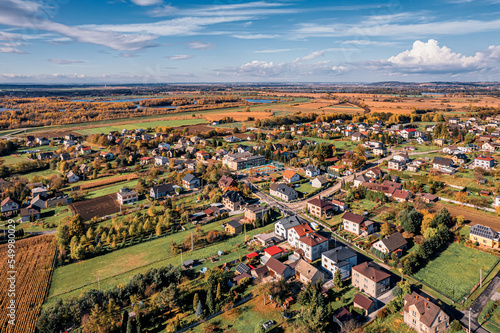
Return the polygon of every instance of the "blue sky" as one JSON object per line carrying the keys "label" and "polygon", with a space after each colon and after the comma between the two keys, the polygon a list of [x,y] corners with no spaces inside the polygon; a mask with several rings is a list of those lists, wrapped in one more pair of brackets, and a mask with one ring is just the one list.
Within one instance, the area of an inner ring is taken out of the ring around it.
{"label": "blue sky", "polygon": [[0,0],[0,83],[159,83],[182,82],[369,82],[390,80],[411,81],[500,81],[500,0],[396,1],[261,1],[225,0],[203,1],[124,0]]}

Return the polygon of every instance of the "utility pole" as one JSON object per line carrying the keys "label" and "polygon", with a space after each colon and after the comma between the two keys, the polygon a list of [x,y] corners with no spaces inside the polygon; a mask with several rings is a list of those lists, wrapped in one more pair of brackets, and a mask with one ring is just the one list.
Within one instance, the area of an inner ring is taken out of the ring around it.
{"label": "utility pole", "polygon": [[480,268],[480,289],[482,286],[482,268]]}
{"label": "utility pole", "polygon": [[468,324],[468,332],[470,333],[471,331],[471,323],[470,323],[471,321],[470,316],[471,312],[471,308],[469,308]]}

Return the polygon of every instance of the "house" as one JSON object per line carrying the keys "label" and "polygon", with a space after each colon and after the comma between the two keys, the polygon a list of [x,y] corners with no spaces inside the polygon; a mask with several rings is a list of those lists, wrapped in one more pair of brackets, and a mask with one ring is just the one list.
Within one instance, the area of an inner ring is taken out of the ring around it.
{"label": "house", "polygon": [[432,164],[434,169],[438,170],[442,170],[442,169],[451,167],[453,165],[453,161],[451,159],[447,158],[440,157],[437,156],[433,158]]}
{"label": "house", "polygon": [[266,267],[268,266],[261,266],[251,270],[250,274],[255,278],[263,278],[269,276],[269,269]]}
{"label": "house", "polygon": [[313,266],[302,259],[299,259],[295,266],[295,274],[298,280],[305,284],[311,284],[316,285],[318,281],[325,282],[325,278],[323,273]]}
{"label": "house", "polygon": [[313,198],[307,202],[307,208],[310,214],[319,218],[321,218],[324,216],[328,216],[335,210],[333,206],[330,202],[323,200],[319,198]]}
{"label": "house", "polygon": [[72,183],[77,182],[81,179],[80,178],[78,175],[76,175],[72,170],[68,172],[66,176],[68,181],[68,183]]}
{"label": "house", "polygon": [[275,245],[272,246],[267,248],[263,250],[264,252],[264,256],[268,258],[279,258],[284,255],[286,254],[284,250],[279,247]]}
{"label": "house", "polygon": [[407,246],[407,242],[400,232],[396,232],[383,239],[378,241],[373,244],[373,248],[389,256],[393,253],[396,253],[397,256],[400,257]]}
{"label": "house", "polygon": [[154,199],[164,198],[164,197],[168,196],[175,195],[175,191],[172,184],[168,183],[167,183],[156,186],[153,186],[150,190],[150,197]]}
{"label": "house", "polygon": [[445,143],[446,145],[446,140],[442,139],[436,139],[435,138],[434,143],[439,146],[444,146]]}
{"label": "house", "polygon": [[247,152],[250,150],[250,147],[245,145],[240,145],[242,144],[238,145],[237,150],[238,153],[242,153]]}
{"label": "house", "polygon": [[390,289],[390,275],[384,272],[377,266],[373,263],[365,262],[352,268],[352,285],[357,288],[361,291],[375,298],[379,297]]}
{"label": "house", "polygon": [[92,153],[92,150],[90,146],[82,146],[80,149],[80,153],[83,155],[87,155]]}
{"label": "house", "polygon": [[343,221],[343,226],[344,230],[355,234],[360,235],[363,231],[362,227],[365,222],[365,218],[364,217],[350,212],[346,212],[342,217]]}
{"label": "house", "polygon": [[147,165],[153,162],[154,161],[153,157],[149,156],[145,156],[140,158],[140,165]]}
{"label": "house", "polygon": [[411,192],[404,190],[397,189],[392,193],[392,197],[398,202],[404,202],[408,201],[411,197]]}
{"label": "house", "polygon": [[298,240],[302,237],[308,234],[313,233],[313,229],[308,225],[310,224],[304,223],[306,224],[301,224],[296,226],[292,228],[287,231],[287,240],[289,244],[293,247],[297,248],[298,246]]}
{"label": "house", "polygon": [[378,167],[374,167],[374,168],[369,169],[365,174],[367,177],[376,179],[380,179],[383,175],[383,174],[382,170]]}
{"label": "house", "polygon": [[312,165],[308,165],[305,169],[305,173],[307,177],[314,177],[319,175],[320,173],[320,169],[316,166]]}
{"label": "house", "polygon": [[403,309],[404,315],[404,322],[411,328],[415,330],[419,333],[425,333],[432,332],[441,333],[447,331],[449,327],[449,316],[437,305],[432,302],[427,298],[422,297],[415,292],[411,292],[413,294],[404,296],[404,305]]}
{"label": "house", "polygon": [[285,279],[285,280],[293,276],[294,276],[294,270],[289,266],[281,262],[274,258],[269,258],[265,265],[269,271],[269,275],[278,279]]}
{"label": "house", "polygon": [[376,304],[371,299],[360,293],[357,293],[353,299],[353,303],[354,307],[360,308],[364,310],[365,310],[365,316],[367,316],[371,313],[376,310]]}
{"label": "house", "polygon": [[84,174],[88,173],[90,169],[89,168],[86,164],[81,164],[79,167],[79,171],[83,174]]}
{"label": "house", "polygon": [[354,187],[358,188],[362,183],[367,182],[368,182],[370,178],[364,174],[361,174],[354,178],[353,185]]}
{"label": "house", "polygon": [[282,219],[276,222],[275,225],[275,235],[279,237],[284,240],[286,240],[288,235],[288,230],[289,230],[297,226],[302,224],[297,215],[293,215]]}
{"label": "house", "polygon": [[409,162],[409,159],[407,153],[401,153],[394,155],[393,159],[396,161],[407,163]]}
{"label": "house", "polygon": [[331,201],[331,205],[332,204],[335,211],[340,212],[344,212],[348,207],[349,206],[345,203],[341,201],[335,199]]}
{"label": "house", "polygon": [[51,142],[45,137],[37,137],[36,140],[35,140],[38,145],[47,145]]}
{"label": "house", "polygon": [[487,246],[492,248],[499,247],[499,242],[500,240],[499,233],[495,231],[489,227],[477,224],[471,227],[469,235],[469,240],[472,242],[476,242],[482,245]]}
{"label": "house", "polygon": [[468,160],[467,156],[466,155],[462,153],[455,154],[452,158],[453,163],[458,165],[461,164],[465,164]]}
{"label": "house", "polygon": [[411,139],[415,137],[417,131],[413,128],[406,128],[408,129],[404,129],[399,132],[402,137],[406,139]]}
{"label": "house", "polygon": [[36,187],[32,189],[31,194],[33,198],[39,195],[47,196],[47,187],[42,186],[40,187]]}
{"label": "house", "polygon": [[242,262],[236,267],[235,272],[239,274],[249,273],[251,270],[251,268],[247,265],[244,263]]}
{"label": "house", "polygon": [[48,160],[56,157],[56,155],[52,152],[40,152],[38,155],[38,159],[41,160]]}
{"label": "house", "polygon": [[226,192],[222,195],[222,201],[223,205],[232,211],[234,211],[239,210],[241,208],[241,204],[245,201],[241,193],[242,192],[236,191],[231,190]]}
{"label": "house", "polygon": [[314,188],[320,188],[324,186],[328,183],[328,179],[324,176],[319,176],[312,180],[311,185]]}
{"label": "house", "polygon": [[481,155],[474,159],[474,168],[479,167],[487,170],[491,168],[495,165],[495,161],[491,156],[487,156]]}
{"label": "house", "polygon": [[232,221],[227,222],[225,226],[225,231],[233,235],[241,233],[243,230],[243,225],[237,221],[236,220],[232,220]]}
{"label": "house", "polygon": [[332,279],[337,271],[339,269],[343,280],[351,276],[351,271],[352,267],[357,265],[357,253],[346,247],[340,246],[322,253],[321,265],[326,271],[330,272]]}
{"label": "house", "polygon": [[169,160],[168,158],[163,156],[158,155],[154,157],[154,164],[155,166],[159,166],[168,165],[169,164]]}
{"label": "house", "polygon": [[306,235],[298,239],[298,248],[304,252],[304,257],[309,263],[321,257],[322,253],[328,250],[329,243],[327,238],[320,235],[314,232]]}
{"label": "house", "polygon": [[210,154],[207,152],[203,150],[196,152],[196,159],[200,161],[204,161],[209,159],[210,158]]}
{"label": "house", "polygon": [[384,147],[376,147],[378,148],[373,148],[372,153],[377,156],[385,156],[387,153],[387,149]]}
{"label": "house", "polygon": [[281,240],[277,237],[276,236],[274,232],[270,232],[272,233],[260,234],[258,234],[253,236],[253,239],[260,243],[261,245],[265,247],[274,245],[280,242]]}
{"label": "house", "polygon": [[362,140],[367,138],[366,135],[363,134],[359,132],[356,132],[352,134],[351,139],[353,141],[358,141],[356,142],[362,141]]}
{"label": "house", "polygon": [[298,198],[298,192],[291,188],[283,184],[274,183],[270,186],[269,191],[270,195],[278,198],[285,201],[290,201],[294,200]]}
{"label": "house", "polygon": [[199,187],[200,187],[201,183],[200,179],[197,178],[197,177],[190,173],[187,173],[182,179],[182,184],[185,188],[190,189],[195,189]]}
{"label": "house", "polygon": [[111,160],[115,157],[114,156],[111,152],[101,152],[100,155],[100,157],[107,161]]}
{"label": "house", "polygon": [[430,203],[437,202],[439,198],[438,196],[428,193],[426,193],[421,195],[422,200],[426,203]]}
{"label": "house", "polygon": [[283,180],[288,183],[294,182],[300,180],[300,176],[295,172],[291,170],[285,170],[287,171],[283,172]]}
{"label": "house", "polygon": [[2,215],[7,216],[11,215],[16,214],[19,208],[19,204],[9,197],[7,197],[1,202],[0,207],[1,205],[1,211]]}
{"label": "house", "polygon": [[28,222],[38,220],[40,217],[40,208],[33,206],[29,206],[20,210],[21,222]]}
{"label": "house", "polygon": [[251,222],[255,222],[259,218],[262,222],[265,213],[269,211],[270,207],[266,207],[262,206],[259,204],[251,204],[253,205],[249,205],[245,206],[245,216],[244,214],[245,219]]}
{"label": "house", "polygon": [[71,155],[69,153],[65,152],[63,153],[59,156],[62,162],[63,161],[67,161],[71,159]]}
{"label": "house", "polygon": [[135,202],[138,201],[138,196],[136,191],[128,189],[129,188],[121,188],[119,192],[117,194],[117,198],[118,202],[122,205]]}
{"label": "house", "polygon": [[218,182],[218,186],[223,190],[225,190],[230,187],[235,187],[237,186],[237,182],[231,177],[224,175],[223,175]]}
{"label": "house", "polygon": [[398,160],[393,159],[388,161],[388,170],[390,170],[403,171],[406,167],[406,163],[402,161],[398,161]]}

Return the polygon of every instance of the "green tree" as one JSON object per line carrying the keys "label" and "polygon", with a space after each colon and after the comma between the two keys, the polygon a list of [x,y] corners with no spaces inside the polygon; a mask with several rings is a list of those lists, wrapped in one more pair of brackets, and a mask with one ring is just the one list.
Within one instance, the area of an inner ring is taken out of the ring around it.
{"label": "green tree", "polygon": [[202,302],[201,304],[201,299],[199,302],[198,300],[198,305],[197,305],[195,314],[196,318],[198,318],[202,316],[203,316],[203,311],[204,313]]}
{"label": "green tree", "polygon": [[335,271],[334,278],[334,285],[335,287],[341,289],[343,285],[342,276],[339,268]]}
{"label": "green tree", "polygon": [[199,301],[199,297],[198,293],[195,293],[193,300],[193,311],[197,312],[196,311],[198,306]]}

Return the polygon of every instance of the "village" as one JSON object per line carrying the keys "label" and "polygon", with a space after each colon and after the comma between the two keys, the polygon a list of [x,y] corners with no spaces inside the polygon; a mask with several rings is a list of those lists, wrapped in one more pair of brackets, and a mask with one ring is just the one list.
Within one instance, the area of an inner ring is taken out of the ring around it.
{"label": "village", "polygon": [[[3,167],[1,212],[3,219],[15,219],[24,236],[55,234],[59,250],[47,306],[42,312],[42,318],[47,317],[61,293],[54,292],[60,283],[71,283],[68,275],[74,263],[95,261],[161,240],[171,263],[196,282],[184,282],[197,290],[200,279],[218,276],[213,292],[191,294],[183,291],[193,306],[175,303],[161,322],[171,331],[225,330],[226,315],[255,301],[279,310],[276,316],[252,318],[251,331],[288,331],[288,319],[301,318],[300,325],[310,332],[444,332],[461,331],[488,332],[481,325],[484,312],[493,313],[498,303],[500,242],[498,211],[500,204],[500,187],[497,182],[500,139],[500,117],[488,116],[482,118],[442,117],[432,122],[395,123],[380,119],[354,123],[341,117],[327,121],[298,122],[269,127],[222,129],[214,121],[205,132],[190,133],[190,127],[123,130],[84,136],[69,133],[63,137],[28,136],[9,139],[16,148],[9,153],[21,161],[15,167],[31,169],[13,173],[14,165]],[[65,301],[89,289],[74,285]],[[224,305],[221,288],[237,299]],[[146,315],[147,307],[135,308],[135,316]],[[67,319],[58,328],[67,329],[72,321]],[[45,322],[39,326],[41,333],[50,326]],[[58,277],[58,271],[65,271],[66,277]],[[217,293],[218,306],[211,305]],[[490,329],[500,324],[489,321]]]}

